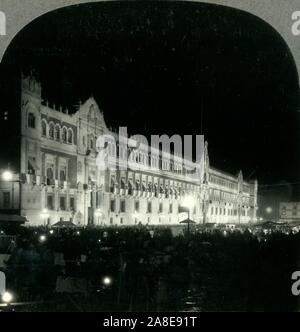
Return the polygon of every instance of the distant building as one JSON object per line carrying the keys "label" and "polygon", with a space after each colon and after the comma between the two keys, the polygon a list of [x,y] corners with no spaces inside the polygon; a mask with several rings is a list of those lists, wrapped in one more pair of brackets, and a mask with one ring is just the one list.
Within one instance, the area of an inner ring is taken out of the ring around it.
{"label": "distant building", "polygon": [[[165,159],[165,153],[157,149],[151,156],[141,143],[130,157],[135,166],[134,170],[122,170],[118,167],[114,170],[99,170],[96,164],[96,142],[98,135],[111,134],[114,138],[117,134],[109,131],[105,123],[103,115],[94,99],[90,98],[78,108],[74,114],[43,102],[41,96],[41,84],[32,75],[22,78],[21,109],[20,167],[11,182],[0,180],[0,211],[13,212],[19,209],[21,215],[26,216],[32,225],[50,225],[61,220],[71,220],[78,225],[114,225],[157,224],[166,225],[177,224],[186,217],[186,213],[179,213],[179,206],[187,195],[194,197],[195,205],[190,212],[190,218],[199,223],[243,223],[256,221],[257,199],[257,181],[245,182],[241,172],[235,176],[210,167],[207,147],[205,143],[202,173],[191,176],[185,167],[181,157],[174,155]],[[113,141],[107,145],[108,162],[115,157],[119,166],[128,156],[120,141],[116,145]]]}
{"label": "distant building", "polygon": [[293,222],[299,222],[300,224],[300,202],[281,202],[279,206],[279,221],[282,222],[290,223]]}

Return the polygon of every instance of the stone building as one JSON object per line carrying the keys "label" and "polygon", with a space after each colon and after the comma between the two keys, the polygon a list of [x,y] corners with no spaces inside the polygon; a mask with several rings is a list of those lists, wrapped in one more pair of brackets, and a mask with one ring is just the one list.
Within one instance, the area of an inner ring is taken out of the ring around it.
{"label": "stone building", "polygon": [[[21,125],[20,170],[13,175],[12,185],[2,179],[0,183],[0,211],[20,210],[21,215],[26,216],[31,225],[50,225],[60,220],[71,221],[77,225],[111,225],[162,224],[166,225],[177,224],[188,216],[180,212],[179,208],[187,196],[193,197],[194,205],[190,210],[190,218],[198,223],[243,223],[256,221],[257,199],[257,182],[244,182],[241,171],[236,177],[211,167],[209,161],[207,143],[203,148],[201,164],[195,173],[189,172],[187,165],[193,167],[193,163],[171,153],[166,153],[157,147],[150,151],[144,145],[138,143],[129,151],[122,147],[122,143],[115,132],[108,130],[102,113],[92,97],[78,107],[77,111],[71,114],[66,110],[42,102],[40,84],[32,75],[22,78],[21,101]],[[106,162],[117,160],[115,168],[99,169],[96,162],[98,153],[97,138],[105,134],[114,139],[106,144]],[[134,164],[133,168],[124,169],[119,166],[127,160]]]}
{"label": "stone building", "polygon": [[281,202],[279,205],[279,222],[286,223],[295,223],[300,224],[300,202],[295,202],[297,201],[293,202]]}

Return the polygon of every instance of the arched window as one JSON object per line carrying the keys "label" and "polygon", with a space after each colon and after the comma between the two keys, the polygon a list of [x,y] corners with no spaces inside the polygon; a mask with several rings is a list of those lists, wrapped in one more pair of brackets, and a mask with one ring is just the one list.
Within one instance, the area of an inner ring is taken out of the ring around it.
{"label": "arched window", "polygon": [[47,170],[47,178],[52,179],[53,179],[53,171],[52,167],[49,167]]}
{"label": "arched window", "polygon": [[35,117],[33,113],[29,113],[28,116],[28,127],[31,128],[35,128]]}
{"label": "arched window", "polygon": [[61,126],[57,125],[55,127],[55,140],[60,141],[60,127]]}
{"label": "arched window", "polygon": [[67,131],[66,127],[63,127],[62,132],[62,139],[63,143],[67,143]]}
{"label": "arched window", "polygon": [[47,168],[46,172],[47,180],[47,185],[51,185],[54,178],[54,176],[53,165],[49,165]]}
{"label": "arched window", "polygon": [[47,135],[47,125],[45,121],[43,120],[41,123],[42,132],[42,136],[46,137]]}
{"label": "arched window", "polygon": [[160,185],[160,193],[163,194],[164,193],[164,189],[163,185]]}
{"label": "arched window", "polygon": [[133,187],[131,182],[129,180],[128,185],[128,194],[131,195],[132,195],[133,191]]}
{"label": "arched window", "polygon": [[68,129],[68,143],[71,144],[73,143],[73,133],[72,129]]}
{"label": "arched window", "polygon": [[121,181],[121,189],[125,189],[126,187],[125,179],[122,178]]}
{"label": "arched window", "polygon": [[49,137],[52,139],[54,139],[54,125],[55,124],[51,123],[49,125]]}
{"label": "arched window", "polygon": [[114,193],[115,186],[115,182],[113,178],[111,179],[110,188],[110,192],[113,193]]}
{"label": "arched window", "polygon": [[135,184],[135,188],[136,190],[140,190],[140,184],[139,180],[136,180]]}
{"label": "arched window", "polygon": [[156,184],[154,184],[154,189],[155,197],[158,197],[158,185]]}

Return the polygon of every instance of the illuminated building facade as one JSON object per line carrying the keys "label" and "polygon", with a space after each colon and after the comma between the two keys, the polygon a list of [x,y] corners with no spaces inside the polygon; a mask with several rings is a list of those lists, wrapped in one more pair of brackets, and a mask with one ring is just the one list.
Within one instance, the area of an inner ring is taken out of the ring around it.
{"label": "illuminated building facade", "polygon": [[[109,168],[104,170],[97,168],[97,138],[106,133],[115,138],[117,134],[108,130],[102,113],[92,97],[80,105],[74,114],[43,102],[41,96],[41,84],[32,75],[22,78],[21,109],[21,135],[20,172],[14,175],[20,183],[12,192],[7,182],[0,181],[0,208],[4,210],[15,209],[19,203],[22,216],[26,216],[31,225],[51,225],[59,220],[72,221],[77,225],[125,225],[146,224],[170,225],[177,224],[188,216],[185,212],[181,213],[179,208],[187,195],[193,197],[195,204],[190,209],[190,218],[198,223],[243,223],[256,221],[257,197],[257,182],[244,182],[241,171],[237,177],[210,167],[207,146],[204,145],[201,169],[191,176],[185,167],[189,162],[174,154],[167,155],[158,148],[153,150],[150,156],[148,149],[141,143],[129,155],[127,149],[123,149],[119,141],[113,140],[107,143],[107,162],[117,160],[115,169]],[[122,170],[119,166],[129,158],[136,167]],[[21,193],[16,195],[17,189],[21,187]],[[12,204],[12,195],[16,196]]]}

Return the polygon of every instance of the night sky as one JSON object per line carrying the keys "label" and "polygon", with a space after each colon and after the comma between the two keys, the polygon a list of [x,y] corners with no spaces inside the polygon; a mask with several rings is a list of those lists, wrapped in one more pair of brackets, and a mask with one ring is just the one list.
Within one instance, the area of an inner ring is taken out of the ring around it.
{"label": "night sky", "polygon": [[[1,67],[1,113],[9,109],[11,122],[18,111],[15,87],[19,71],[28,72],[32,67],[38,71],[43,87],[43,98],[74,110],[76,105],[93,95],[103,111],[108,127],[128,126],[130,133],[150,134],[197,134],[204,133],[209,144],[210,163],[214,166],[234,174],[241,168],[246,179],[258,178],[260,184],[276,184],[282,181],[295,182],[300,180],[298,156],[299,89],[297,70],[292,56],[283,39],[273,28],[258,18],[247,13],[220,6],[191,3],[153,2],[144,3],[130,2],[111,2],[96,4],[74,6],[47,14],[36,20],[21,31],[11,44],[5,55]],[[6,142],[5,147],[8,152],[10,146]]]}

